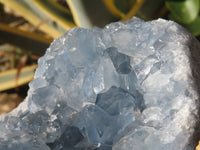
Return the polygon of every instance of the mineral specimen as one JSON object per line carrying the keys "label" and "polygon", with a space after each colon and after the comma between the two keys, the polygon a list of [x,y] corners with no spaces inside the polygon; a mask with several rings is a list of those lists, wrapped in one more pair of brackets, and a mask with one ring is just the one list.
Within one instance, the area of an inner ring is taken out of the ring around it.
{"label": "mineral specimen", "polygon": [[0,124],[0,149],[4,150],[20,150],[25,149],[34,150],[38,149],[45,150],[112,150],[189,150],[195,148],[194,132],[197,123],[199,102],[198,93],[198,66],[200,58],[200,45],[196,39],[182,27],[171,21],[160,19],[146,23],[138,18],[134,18],[125,22],[118,22],[107,25],[104,29],[96,28],[91,29],[75,28],[69,30],[61,37],[55,40],[47,50],[45,55],[39,59],[39,66],[35,74],[34,80],[29,84],[30,88],[27,96],[24,102],[16,109],[9,114],[1,117]]}

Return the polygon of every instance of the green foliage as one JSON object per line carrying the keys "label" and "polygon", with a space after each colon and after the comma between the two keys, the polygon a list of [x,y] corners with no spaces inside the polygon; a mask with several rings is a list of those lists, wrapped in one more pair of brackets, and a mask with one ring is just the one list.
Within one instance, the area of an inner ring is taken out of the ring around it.
{"label": "green foliage", "polygon": [[87,28],[91,28],[94,26],[102,27],[109,23],[109,22],[116,21],[115,16],[112,15],[107,9],[103,2],[104,1],[98,0],[66,0],[67,3],[71,11],[76,25],[82,27]]}
{"label": "green foliage", "polygon": [[168,0],[166,3],[167,8],[170,10],[170,14],[169,17],[170,19],[175,21],[183,25],[184,26],[191,32],[195,35],[200,35],[200,18],[199,14],[200,10],[200,0],[192,0],[176,1]]}
{"label": "green foliage", "polygon": [[130,4],[129,6],[129,0],[114,0],[114,3],[117,8],[122,12],[125,14],[128,13],[130,6],[129,8]]}
{"label": "green foliage", "polygon": [[194,21],[189,24],[185,24],[184,26],[192,33],[196,36],[200,35],[200,16],[198,16]]}

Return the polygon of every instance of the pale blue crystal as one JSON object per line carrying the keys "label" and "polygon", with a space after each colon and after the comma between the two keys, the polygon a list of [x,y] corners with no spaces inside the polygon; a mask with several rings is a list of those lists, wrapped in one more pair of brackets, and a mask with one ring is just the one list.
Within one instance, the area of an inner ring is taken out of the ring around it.
{"label": "pale blue crystal", "polygon": [[74,28],[69,30],[61,37],[55,40],[47,50],[45,55],[39,59],[38,63],[39,67],[36,71],[34,79],[29,85],[28,95],[23,103],[22,103],[13,111],[7,115],[1,116],[0,123],[0,149],[4,150],[16,150],[27,149],[34,150],[38,149],[47,150],[87,150],[177,150],[193,150],[196,143],[193,139],[198,116],[198,92],[196,84],[197,76],[192,76],[198,73],[198,65],[197,60],[200,60],[200,44],[194,37],[183,28],[174,22],[161,19],[145,22],[138,18],[133,18],[125,22],[118,22],[109,24],[103,29],[94,27],[93,29]]}

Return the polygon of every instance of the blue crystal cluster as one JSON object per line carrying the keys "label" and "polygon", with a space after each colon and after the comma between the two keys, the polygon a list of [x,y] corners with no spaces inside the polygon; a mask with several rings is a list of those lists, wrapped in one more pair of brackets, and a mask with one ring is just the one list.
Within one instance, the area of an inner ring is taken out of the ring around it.
{"label": "blue crystal cluster", "polygon": [[55,40],[47,50],[45,55],[39,59],[38,66],[34,79],[29,85],[28,95],[23,103],[16,109],[9,114],[1,117],[0,122],[0,149],[5,150],[20,150],[24,149],[33,150],[99,150],[189,150],[193,148],[191,141],[196,123],[196,119],[198,111],[198,94],[193,74],[192,51],[198,53],[198,48],[200,48],[198,41],[183,28],[174,22],[161,19],[149,22],[145,22],[137,18],[134,18],[125,22],[118,22],[107,25],[104,29],[96,28],[91,29],[75,28],[69,30],[61,37]]}

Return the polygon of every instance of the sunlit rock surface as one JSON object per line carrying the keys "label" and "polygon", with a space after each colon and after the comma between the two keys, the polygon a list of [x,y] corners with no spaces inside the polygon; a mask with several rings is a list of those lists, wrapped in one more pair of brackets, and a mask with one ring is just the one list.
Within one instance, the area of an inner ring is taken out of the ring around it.
{"label": "sunlit rock surface", "polygon": [[28,95],[23,103],[15,110],[8,115],[1,117],[0,126],[0,149],[5,150],[20,150],[24,149],[33,150],[119,150],[187,150],[194,149],[195,144],[194,139],[194,131],[198,117],[198,88],[196,85],[198,82],[198,63],[200,47],[198,41],[180,26],[173,22],[160,19],[149,22],[145,22],[137,18],[134,18],[126,22],[118,22],[107,25],[104,29],[94,28],[91,30],[80,28],[74,28],[70,30],[61,37],[55,40],[47,50],[45,55],[39,59],[39,66],[36,72],[34,80],[30,84]]}

